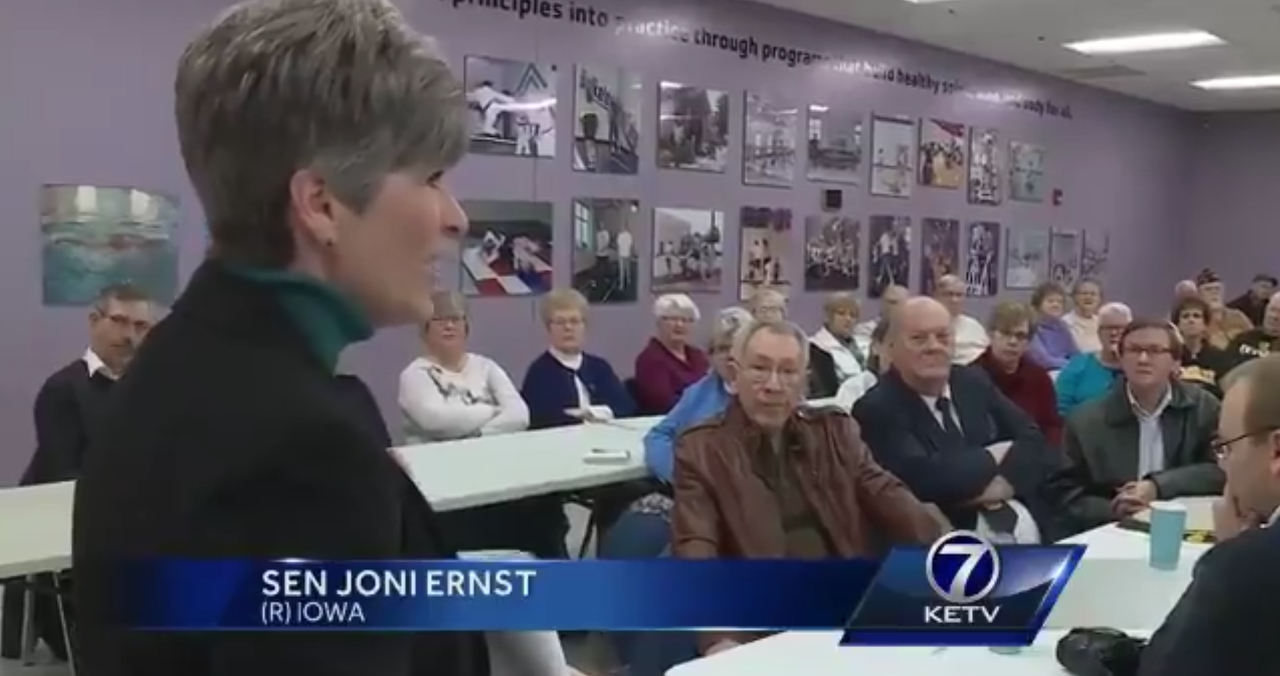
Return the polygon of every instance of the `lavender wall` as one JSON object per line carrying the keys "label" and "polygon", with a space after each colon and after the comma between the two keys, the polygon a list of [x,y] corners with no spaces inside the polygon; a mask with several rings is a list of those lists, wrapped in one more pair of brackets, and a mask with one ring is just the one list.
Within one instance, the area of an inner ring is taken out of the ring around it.
{"label": "lavender wall", "polygon": [[[464,54],[485,54],[557,64],[567,74],[574,63],[633,67],[645,74],[642,119],[643,147],[653,149],[657,80],[671,79],[729,90],[734,105],[728,173],[719,176],[655,170],[648,149],[638,177],[620,178],[573,173],[568,166],[568,135],[561,133],[555,161],[471,157],[453,174],[452,183],[463,198],[539,199],[556,203],[557,281],[568,281],[569,200],[576,196],[639,198],[645,213],[655,206],[707,206],[727,212],[726,277],[736,272],[736,218],[740,205],[789,206],[799,219],[816,211],[820,189],[799,179],[794,190],[742,187],[739,165],[742,91],[749,87],[800,104],[836,96],[877,113],[936,117],[1000,128],[1010,138],[1043,143],[1049,150],[1047,186],[1065,190],[1064,206],[1009,204],[996,208],[967,205],[962,191],[917,189],[913,200],[868,197],[865,187],[846,191],[846,213],[862,217],[875,213],[902,214],[918,219],[929,216],[1000,221],[1008,225],[1077,227],[1111,232],[1111,287],[1139,305],[1161,303],[1168,283],[1149,274],[1178,264],[1191,133],[1189,117],[1166,109],[893,39],[740,2],[687,0],[684,5],[596,0],[598,7],[627,12],[630,18],[664,19],[894,66],[962,81],[971,89],[1013,91],[1072,105],[1072,121],[815,68],[794,68],[657,38],[619,37],[613,31],[515,15],[451,0],[406,0],[401,4],[418,27],[441,38],[450,58],[460,67]],[[31,452],[30,402],[44,376],[83,350],[84,312],[41,308],[37,189],[44,182],[138,186],[181,196],[184,219],[181,245],[183,278],[191,272],[202,252],[201,218],[177,155],[170,100],[173,64],[189,34],[227,3],[217,0],[111,0],[6,0],[0,31],[0,80],[5,86],[0,112],[0,247],[7,259],[0,301],[8,320],[0,336],[0,353],[8,354],[8,376],[0,382],[1,478],[15,478]],[[504,362],[517,378],[543,344],[533,299],[479,299],[474,305],[475,348]],[[625,371],[650,330],[647,266],[642,265],[640,305],[598,308],[592,315],[592,346]],[[416,351],[411,333],[397,331],[352,351],[347,364],[365,377],[391,412],[398,370]],[[798,294],[792,304],[797,318],[810,325],[819,319],[818,297]],[[706,312],[736,300],[736,288],[727,279],[721,296],[699,298]],[[560,77],[559,100],[572,102],[570,77]],[[798,242],[787,262],[795,275],[802,271]],[[642,257],[648,250],[648,232],[636,237]]]}
{"label": "lavender wall", "polygon": [[1230,294],[1244,290],[1253,275],[1261,272],[1280,274],[1276,252],[1280,247],[1280,192],[1277,188],[1277,160],[1280,156],[1280,113],[1221,114],[1209,116],[1199,124],[1195,138],[1195,159],[1190,191],[1191,201],[1181,268],[1186,275],[1210,266],[1224,276]]}

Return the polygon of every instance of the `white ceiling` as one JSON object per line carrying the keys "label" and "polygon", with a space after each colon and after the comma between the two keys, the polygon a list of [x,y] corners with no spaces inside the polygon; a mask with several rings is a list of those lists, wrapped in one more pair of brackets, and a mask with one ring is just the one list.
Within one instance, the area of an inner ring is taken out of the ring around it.
{"label": "white ceiling", "polygon": [[[914,40],[1190,110],[1201,111],[1280,110],[1280,89],[1245,92],[1205,92],[1187,84],[1194,80],[1225,76],[1280,73],[1280,0],[950,0],[928,4],[913,4],[904,0],[756,0],[763,3]],[[1063,43],[1090,39],[1181,30],[1206,30],[1227,41],[1226,45],[1168,52],[1111,56],[1084,56],[1061,47]],[[1091,76],[1084,70],[1120,66],[1138,72],[1106,77]]]}

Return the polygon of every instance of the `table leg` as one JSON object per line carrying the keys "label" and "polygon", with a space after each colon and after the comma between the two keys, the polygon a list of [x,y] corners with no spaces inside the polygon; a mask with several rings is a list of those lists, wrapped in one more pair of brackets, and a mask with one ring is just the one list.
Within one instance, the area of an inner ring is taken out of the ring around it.
{"label": "table leg", "polygon": [[67,653],[68,669],[71,676],[76,676],[76,654],[71,625],[66,608],[66,589],[63,582],[61,573],[53,573],[53,578],[60,623],[64,638]]}
{"label": "table leg", "polygon": [[34,662],[34,655],[38,640],[34,624],[36,597],[35,588],[36,576],[30,575],[25,578],[24,591],[24,604],[22,622],[21,660],[24,666],[31,666]]}

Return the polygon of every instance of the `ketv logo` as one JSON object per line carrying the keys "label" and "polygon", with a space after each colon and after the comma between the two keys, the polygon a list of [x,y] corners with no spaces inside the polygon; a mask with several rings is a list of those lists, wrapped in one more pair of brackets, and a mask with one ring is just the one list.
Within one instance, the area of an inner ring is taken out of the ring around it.
{"label": "ketv logo", "polygon": [[926,560],[927,581],[937,595],[948,604],[925,606],[923,621],[927,624],[970,625],[978,624],[993,625],[999,616],[1000,607],[979,604],[988,598],[996,588],[1001,572],[1000,555],[992,543],[974,532],[958,531],[943,537],[929,549]]}
{"label": "ketv logo", "polygon": [[1084,546],[997,546],[976,533],[958,530],[943,537],[930,547],[900,548],[891,552],[848,623],[843,643],[849,645],[1006,646],[1031,644],[1083,554]]}

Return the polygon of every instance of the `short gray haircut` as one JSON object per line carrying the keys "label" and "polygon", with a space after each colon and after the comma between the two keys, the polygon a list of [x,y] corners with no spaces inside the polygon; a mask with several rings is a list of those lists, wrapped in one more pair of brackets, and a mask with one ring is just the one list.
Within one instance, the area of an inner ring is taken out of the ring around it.
{"label": "short gray haircut", "polygon": [[1110,302],[1103,305],[1098,312],[1098,316],[1107,315],[1121,315],[1126,317],[1127,321],[1132,321],[1134,316],[1133,312],[1129,306],[1123,303],[1117,302]]}
{"label": "short gray haircut", "polygon": [[179,59],[175,83],[175,114],[182,157],[209,224],[213,255],[245,264],[279,268],[290,264],[296,252],[287,222],[291,205],[290,180],[298,170],[314,170],[344,206],[361,214],[376,196],[386,175],[404,170],[426,179],[455,165],[467,151],[468,121],[464,89],[430,39],[414,31],[388,0],[250,0],[234,6],[194,37]]}
{"label": "short gray haircut", "polygon": [[779,336],[790,337],[796,340],[800,350],[800,356],[802,364],[807,364],[809,353],[809,340],[804,330],[794,322],[786,321],[764,322],[756,320],[739,331],[735,337],[732,353],[733,358],[740,363],[744,360],[746,348],[757,334],[764,332]]}
{"label": "short gray haircut", "polygon": [[786,295],[777,289],[766,287],[760,287],[751,294],[748,304],[749,309],[753,314],[766,307],[775,306],[785,310],[788,300]]}
{"label": "short gray haircut", "polygon": [[653,306],[653,313],[655,318],[672,317],[687,317],[695,322],[700,319],[700,311],[696,304],[688,295],[680,293],[673,293],[663,295],[656,299]]}
{"label": "short gray haircut", "polygon": [[738,333],[748,326],[754,321],[750,312],[740,307],[729,307],[721,310],[717,315],[709,343],[712,350],[720,346],[728,346],[730,350],[736,342]]}

